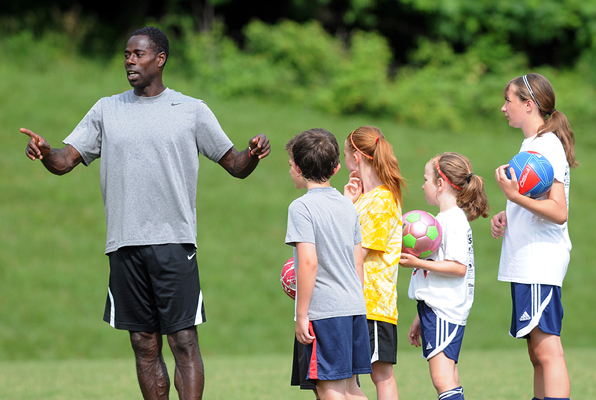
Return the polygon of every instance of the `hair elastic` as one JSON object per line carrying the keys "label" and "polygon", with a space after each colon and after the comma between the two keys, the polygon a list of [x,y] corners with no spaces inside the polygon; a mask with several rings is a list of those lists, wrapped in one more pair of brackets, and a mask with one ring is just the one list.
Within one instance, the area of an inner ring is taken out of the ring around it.
{"label": "hair elastic", "polygon": [[523,75],[523,80],[533,100],[536,104],[539,109],[541,110],[541,108],[539,104],[536,100],[534,96],[533,92],[527,79],[527,75]]}
{"label": "hair elastic", "polygon": [[548,114],[549,117],[553,115],[552,114],[556,111],[558,110],[554,109]]}
{"label": "hair elastic", "polygon": [[377,144],[380,138],[381,137],[377,137],[375,140],[375,144]]}
{"label": "hair elastic", "polygon": [[353,131],[350,136],[351,143],[356,150],[364,156],[370,159],[370,160],[374,160],[374,158],[366,154],[359,149],[355,144],[353,140],[353,133],[356,131]]}
{"label": "hair elastic", "polygon": [[469,183],[471,179],[471,177],[475,174],[471,173],[467,176],[467,183]]}
{"label": "hair elastic", "polygon": [[439,165],[439,157],[436,157],[434,160],[435,165],[437,170],[443,179],[451,186],[455,189],[459,191],[460,191],[463,189],[450,181],[440,168]]}

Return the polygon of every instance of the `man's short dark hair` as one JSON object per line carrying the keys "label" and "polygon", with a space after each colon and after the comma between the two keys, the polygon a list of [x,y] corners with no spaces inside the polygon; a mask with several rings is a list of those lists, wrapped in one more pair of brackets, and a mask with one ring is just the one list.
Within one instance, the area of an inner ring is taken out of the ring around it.
{"label": "man's short dark hair", "polygon": [[340,161],[340,154],[338,142],[333,134],[324,129],[318,128],[305,131],[295,137],[295,140],[291,148],[291,154],[295,163],[300,169],[304,178],[313,182],[322,183],[327,181],[333,176],[335,169]]}
{"label": "man's short dark hair", "polygon": [[153,43],[151,47],[155,52],[157,54],[164,52],[166,56],[166,60],[164,63],[164,67],[169,55],[169,41],[165,33],[161,30],[157,28],[153,27],[143,27],[133,32],[130,37],[143,35],[148,37],[152,43]]}

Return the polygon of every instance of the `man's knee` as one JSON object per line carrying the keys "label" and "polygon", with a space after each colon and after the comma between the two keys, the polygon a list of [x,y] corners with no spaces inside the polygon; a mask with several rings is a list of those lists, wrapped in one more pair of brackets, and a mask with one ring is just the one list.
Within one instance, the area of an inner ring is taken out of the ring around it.
{"label": "man's knee", "polygon": [[199,352],[199,348],[197,332],[195,326],[189,328],[178,331],[167,335],[168,339],[168,342],[173,353],[183,355],[181,354],[191,355]]}
{"label": "man's knee", "polygon": [[157,333],[137,332],[130,331],[130,339],[132,347],[134,352],[137,357],[148,358],[157,358],[161,355],[162,347],[162,339],[161,334]]}

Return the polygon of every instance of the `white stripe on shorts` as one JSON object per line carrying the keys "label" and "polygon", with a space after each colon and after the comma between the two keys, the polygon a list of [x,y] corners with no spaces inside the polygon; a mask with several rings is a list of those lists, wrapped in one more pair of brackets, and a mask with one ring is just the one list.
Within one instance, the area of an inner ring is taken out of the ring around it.
{"label": "white stripe on shorts", "polygon": [[451,342],[455,337],[458,331],[459,325],[453,324],[454,328],[450,335],[449,332],[449,322],[443,319],[436,315],[436,321],[435,326],[436,326],[434,351],[433,351],[428,355],[427,360],[433,357],[437,354],[445,349]]}
{"label": "white stripe on shorts", "polygon": [[379,360],[379,344],[378,329],[377,322],[379,322],[375,320],[373,321],[374,325],[374,343],[375,345],[373,353],[371,357],[371,364]]}
{"label": "white stripe on shorts", "polygon": [[202,314],[203,304],[203,300],[202,289],[199,294],[199,297],[197,310],[195,318],[195,325],[198,325],[203,323],[204,322]]}
{"label": "white stripe on shorts", "polygon": [[553,293],[552,287],[550,292],[543,302],[541,302],[541,284],[530,284],[531,292],[531,320],[528,325],[521,329],[516,333],[516,337],[519,338],[525,337],[527,335],[538,325],[541,318],[544,310],[549,303],[552,297]]}
{"label": "white stripe on shorts", "polygon": [[115,305],[113,296],[111,291],[109,287],[108,288],[108,294],[110,302],[110,320],[109,322],[112,327],[116,328],[115,323]]}

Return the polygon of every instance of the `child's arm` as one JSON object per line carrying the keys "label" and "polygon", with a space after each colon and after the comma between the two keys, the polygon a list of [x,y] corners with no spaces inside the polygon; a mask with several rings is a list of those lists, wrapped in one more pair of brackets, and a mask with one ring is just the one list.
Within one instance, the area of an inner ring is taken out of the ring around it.
{"label": "child's arm", "polygon": [[296,316],[296,320],[295,331],[297,340],[303,344],[309,344],[313,342],[314,337],[310,335],[309,328],[308,310],[315,284],[318,266],[318,262],[315,245],[311,243],[297,243],[296,245],[299,264],[297,271]]}
{"label": "child's arm", "polygon": [[354,254],[356,269],[356,271],[358,275],[363,286],[364,288],[364,282],[363,261],[365,256],[368,252],[368,249],[363,248],[361,247],[361,243],[358,243],[358,244],[354,246]]}
{"label": "child's arm", "polygon": [[564,184],[555,180],[548,194],[548,198],[543,200],[532,199],[519,193],[518,181],[513,168],[510,168],[511,179],[507,178],[505,171],[508,165],[503,165],[496,169],[495,175],[497,182],[507,199],[526,209],[538,217],[557,224],[564,224],[567,220],[567,206],[564,188]]}
{"label": "child's arm", "polygon": [[420,336],[421,332],[419,316],[417,313],[416,316],[413,322],[409,331],[408,338],[410,344],[416,346],[414,347],[418,347],[421,345]]}
{"label": "child's arm", "polygon": [[491,220],[491,234],[493,238],[497,239],[503,236],[507,223],[507,217],[505,211],[501,211],[501,212],[495,215]]}
{"label": "child's arm", "polygon": [[466,275],[467,267],[459,262],[450,260],[439,261],[423,260],[409,254],[403,253],[402,252],[399,264],[403,267],[410,268],[418,268],[437,273],[442,275],[459,277],[463,277]]}

